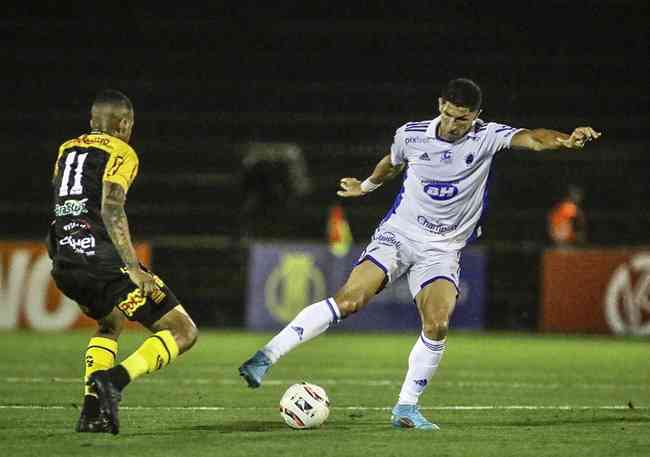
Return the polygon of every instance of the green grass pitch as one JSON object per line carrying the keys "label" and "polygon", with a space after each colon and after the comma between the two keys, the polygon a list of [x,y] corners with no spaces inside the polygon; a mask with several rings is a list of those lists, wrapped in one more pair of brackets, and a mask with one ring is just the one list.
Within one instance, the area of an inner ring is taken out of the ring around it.
{"label": "green grass pitch", "polygon": [[[240,363],[269,338],[270,334],[203,331],[195,348],[167,369],[136,381],[126,389],[121,408],[121,432],[118,436],[78,434],[73,431],[81,398],[82,355],[90,332],[71,332],[66,334],[0,333],[0,455],[5,456],[211,456],[360,456],[369,457],[392,456],[557,456],[650,456],[650,345],[648,339],[452,332],[442,364],[420,402],[426,416],[441,426],[441,432],[428,432],[392,429],[389,424],[390,409],[398,395],[410,348],[418,335],[331,332],[302,346],[284,358],[270,372],[265,385],[255,391],[247,389],[236,373]],[[331,416],[321,429],[296,432],[285,426],[278,414],[278,401],[287,386],[302,379],[325,387],[332,403]],[[134,350],[145,334],[128,331],[119,342],[121,359]]]}

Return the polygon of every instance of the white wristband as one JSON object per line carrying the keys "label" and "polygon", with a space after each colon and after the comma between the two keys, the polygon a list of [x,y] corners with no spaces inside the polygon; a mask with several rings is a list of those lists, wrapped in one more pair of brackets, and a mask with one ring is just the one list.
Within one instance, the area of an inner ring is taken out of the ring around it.
{"label": "white wristband", "polygon": [[360,186],[361,191],[365,193],[368,193],[373,191],[380,187],[383,183],[377,184],[373,183],[370,179],[371,178],[368,178],[362,182]]}

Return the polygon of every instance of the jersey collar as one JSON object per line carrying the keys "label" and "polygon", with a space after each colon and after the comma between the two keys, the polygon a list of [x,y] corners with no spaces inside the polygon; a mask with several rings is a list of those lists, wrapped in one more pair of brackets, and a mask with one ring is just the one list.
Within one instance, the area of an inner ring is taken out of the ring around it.
{"label": "jersey collar", "polygon": [[106,132],[99,130],[94,130],[90,129],[92,130],[87,134],[82,135],[84,136],[87,135],[99,135],[106,136],[117,141],[118,142],[122,143],[130,147],[130,145],[120,138],[112,135]]}

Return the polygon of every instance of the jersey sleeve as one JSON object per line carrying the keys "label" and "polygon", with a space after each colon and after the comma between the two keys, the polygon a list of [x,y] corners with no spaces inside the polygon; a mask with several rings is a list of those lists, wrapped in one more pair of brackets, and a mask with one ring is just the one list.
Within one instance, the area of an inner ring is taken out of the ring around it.
{"label": "jersey sleeve", "polygon": [[518,132],[525,129],[512,127],[508,125],[496,123],[489,123],[487,133],[488,145],[493,154],[500,150],[509,148],[513,137]]}
{"label": "jersey sleeve", "polygon": [[56,160],[54,164],[53,171],[53,178],[54,178],[58,175],[59,169],[58,163],[62,155],[66,149],[72,142],[73,141],[67,141],[64,143],[60,145],[62,146],[59,147]]}
{"label": "jersey sleeve", "polygon": [[129,147],[123,147],[116,150],[110,154],[109,159],[106,165],[103,177],[103,182],[111,182],[119,184],[127,192],[138,174],[139,161],[138,157],[134,150]]}
{"label": "jersey sleeve", "polygon": [[404,137],[404,125],[398,129],[396,131],[393,142],[390,152],[390,160],[392,165],[395,166],[403,164],[406,162],[405,140]]}
{"label": "jersey sleeve", "polygon": [[63,146],[62,144],[59,148],[57,155],[56,161],[55,161],[53,169],[53,173],[52,177],[55,178],[58,174],[58,163],[60,159],[63,152]]}

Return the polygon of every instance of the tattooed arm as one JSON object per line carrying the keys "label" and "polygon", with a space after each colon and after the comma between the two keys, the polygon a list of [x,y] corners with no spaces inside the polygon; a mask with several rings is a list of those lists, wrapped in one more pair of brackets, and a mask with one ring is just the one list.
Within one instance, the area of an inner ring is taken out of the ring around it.
{"label": "tattooed arm", "polygon": [[112,242],[125,265],[130,278],[146,295],[157,289],[153,276],[141,269],[130,236],[128,221],[124,207],[126,200],[126,192],[122,186],[113,182],[104,181],[102,195],[101,216]]}

